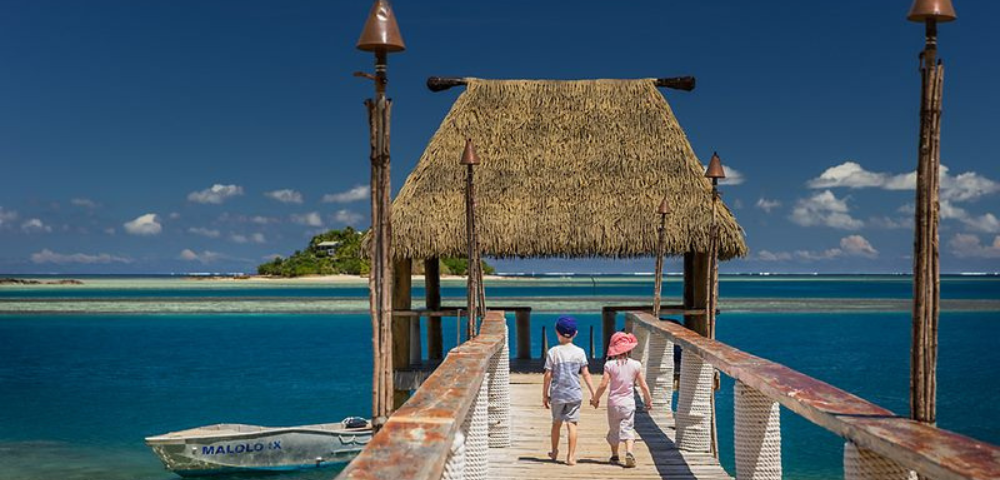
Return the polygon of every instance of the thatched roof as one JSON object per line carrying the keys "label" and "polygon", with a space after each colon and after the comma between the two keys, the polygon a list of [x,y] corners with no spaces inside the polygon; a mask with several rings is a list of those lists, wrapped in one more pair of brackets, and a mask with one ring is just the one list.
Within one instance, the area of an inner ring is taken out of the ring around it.
{"label": "thatched roof", "polygon": [[[393,203],[393,246],[396,258],[428,258],[436,256],[465,256],[466,248],[464,188],[466,169],[459,162],[467,137],[473,140],[482,162],[475,170],[478,238],[484,255],[499,257],[630,257],[654,254],[657,242],[658,206],[666,194],[673,212],[667,216],[666,250],[669,255],[708,250],[712,213],[710,184],[672,110],[651,79],[627,80],[543,81],[468,79],[467,89],[457,99]],[[747,249],[741,230],[729,209],[720,202],[718,211],[721,259],[746,255]]]}

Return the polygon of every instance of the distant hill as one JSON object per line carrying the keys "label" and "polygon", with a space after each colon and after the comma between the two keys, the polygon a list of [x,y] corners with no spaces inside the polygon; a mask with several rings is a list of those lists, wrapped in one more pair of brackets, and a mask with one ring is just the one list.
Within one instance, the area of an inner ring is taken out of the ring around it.
{"label": "distant hill", "polygon": [[[293,277],[308,275],[332,275],[337,274],[368,275],[370,268],[369,260],[361,256],[361,241],[365,232],[346,227],[342,230],[333,230],[314,236],[304,250],[298,250],[288,257],[278,257],[257,267],[258,275]],[[441,275],[465,275],[469,264],[465,258],[443,258],[440,262]],[[423,274],[423,262],[414,261],[414,274]],[[495,269],[483,261],[483,271],[486,275],[495,273]]]}

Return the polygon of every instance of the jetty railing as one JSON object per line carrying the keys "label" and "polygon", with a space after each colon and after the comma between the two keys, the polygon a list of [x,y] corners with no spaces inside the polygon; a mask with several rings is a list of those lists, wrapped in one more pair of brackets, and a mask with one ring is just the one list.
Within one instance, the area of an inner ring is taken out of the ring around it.
{"label": "jetty railing", "polygon": [[361,453],[340,474],[337,479],[380,479],[391,480],[484,479],[488,478],[488,449],[508,447],[510,443],[509,355],[507,326],[503,311],[489,311],[483,321],[479,335],[450,351],[445,359],[405,404],[394,413]]}
{"label": "jetty railing", "polygon": [[734,379],[736,479],[781,479],[780,405],[815,424],[844,438],[844,479],[915,479],[917,475],[937,480],[968,479],[1000,479],[1000,447],[905,418],[856,396],[782,365],[752,355],[715,340],[704,337],[672,321],[659,319],[647,313],[633,311],[625,314],[640,342],[635,354],[645,359],[646,379],[653,391],[654,407],[671,410],[670,401],[674,384],[674,343],[682,348],[679,388],[675,417],[677,446],[684,451],[710,452],[712,448],[712,397],[716,368]]}

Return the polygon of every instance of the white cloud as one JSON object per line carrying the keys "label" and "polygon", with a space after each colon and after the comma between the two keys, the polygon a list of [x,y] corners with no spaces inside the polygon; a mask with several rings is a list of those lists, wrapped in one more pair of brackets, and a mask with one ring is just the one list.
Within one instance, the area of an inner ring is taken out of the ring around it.
{"label": "white cloud", "polygon": [[731,167],[725,167],[725,172],[726,178],[720,179],[719,183],[720,185],[733,186],[739,185],[745,183],[745,178],[743,174],[739,171]]}
{"label": "white cloud", "polygon": [[206,250],[200,253],[194,251],[189,249],[185,249],[180,252],[179,257],[181,260],[190,261],[196,261],[205,264],[211,263],[219,260],[223,258],[223,255],[216,252]]}
{"label": "white cloud", "polygon": [[794,252],[794,256],[798,259],[808,261],[830,260],[839,257],[843,255],[843,251],[838,248],[835,248],[822,251],[816,251],[798,250]]}
{"label": "white cloud", "polygon": [[765,261],[786,261],[792,259],[792,255],[787,252],[773,252],[766,250],[762,250],[757,254],[758,260]]}
{"label": "white cloud", "polygon": [[940,200],[940,219],[952,219],[960,221],[963,224],[971,231],[985,233],[1000,233],[1000,222],[991,212],[980,216],[975,216],[968,213],[965,209],[955,206],[950,201],[944,200]]}
{"label": "white cloud", "polygon": [[798,250],[791,252],[774,252],[762,249],[757,255],[757,260],[768,262],[774,262],[796,260],[806,262],[830,260],[845,257],[852,257],[877,258],[879,253],[870,243],[867,239],[859,235],[851,235],[840,239],[839,248],[832,248],[820,251]]}
{"label": "white cloud", "polygon": [[157,214],[152,213],[142,215],[131,221],[122,224],[128,234],[146,236],[159,234],[162,230],[162,226],[159,222]]}
{"label": "white cloud", "polygon": [[332,217],[335,222],[342,223],[346,225],[353,225],[360,221],[364,218],[361,214],[345,209],[341,209],[334,213]]}
{"label": "white cloud", "polygon": [[255,233],[250,235],[237,234],[233,234],[230,236],[230,240],[236,243],[242,244],[249,243],[255,243],[259,244],[266,243],[266,239],[263,233]]}
{"label": "white cloud", "polygon": [[322,203],[348,203],[363,200],[370,197],[370,187],[365,185],[358,185],[349,190],[343,192],[332,194],[327,194],[322,197]]}
{"label": "white cloud", "polygon": [[132,263],[132,260],[126,257],[115,256],[105,253],[94,255],[80,253],[70,254],[60,254],[47,249],[41,251],[31,255],[31,262],[38,264],[50,263],[57,264],[69,264],[71,263],[82,264]]}
{"label": "white cloud", "polygon": [[291,204],[303,204],[303,197],[300,192],[290,189],[282,189],[263,193],[265,196],[282,203]]}
{"label": "white cloud", "polygon": [[868,225],[878,228],[887,229],[909,229],[913,228],[914,220],[912,217],[905,217],[893,218],[886,216],[880,217],[873,217],[868,220]]}
{"label": "white cloud", "polygon": [[95,209],[95,208],[99,207],[99,204],[90,199],[84,198],[75,198],[71,200],[71,204],[75,206],[91,209]]}
{"label": "white cloud", "polygon": [[969,234],[957,234],[949,241],[948,246],[951,252],[956,256],[962,258],[1000,258],[1000,236],[996,236],[993,241],[992,245],[982,245],[978,236]]}
{"label": "white cloud", "polygon": [[860,235],[853,235],[842,238],[840,242],[840,249],[848,256],[859,256],[869,258],[876,258],[879,253],[870,243],[867,239]]}
{"label": "white cloud", "polygon": [[280,221],[276,218],[261,216],[255,216],[250,218],[250,222],[257,224],[264,225],[273,223],[277,223]]}
{"label": "white cloud", "polygon": [[210,238],[216,238],[220,237],[221,233],[219,230],[212,229],[200,227],[192,227],[188,229],[189,234],[190,233]]}
{"label": "white cloud", "polygon": [[[818,177],[807,182],[808,186],[815,189],[840,187],[853,188],[881,188],[887,190],[914,190],[916,186],[916,173],[893,174],[867,171],[858,163],[849,161],[842,164],[829,168]],[[941,199],[959,202],[974,200],[980,197],[1000,192],[1000,183],[982,176],[975,172],[967,172],[954,176],[950,175],[948,166],[941,165],[940,172]]]}
{"label": "white cloud", "polygon": [[16,221],[19,216],[17,212],[10,210],[6,210],[0,205],[0,228],[6,224],[11,222]]}
{"label": "white cloud", "polygon": [[802,226],[825,226],[838,229],[853,230],[861,228],[865,223],[850,216],[849,209],[845,200],[838,199],[830,190],[826,190],[806,199],[799,199],[789,218],[795,223]]}
{"label": "white cloud", "polygon": [[293,214],[291,217],[291,221],[294,223],[314,227],[319,227],[323,226],[323,222],[321,217],[318,212],[310,212],[303,214]]}
{"label": "white cloud", "polygon": [[232,197],[243,195],[243,187],[236,185],[229,185],[215,184],[209,188],[201,191],[189,193],[187,200],[197,203],[208,204],[220,204]]}
{"label": "white cloud", "polygon": [[43,221],[37,218],[33,218],[23,222],[21,226],[21,230],[27,233],[47,233],[52,231],[52,227],[48,225],[45,225]]}
{"label": "white cloud", "polygon": [[756,207],[763,210],[767,213],[771,213],[771,211],[781,206],[781,202],[776,200],[771,200],[760,197],[756,204]]}
{"label": "white cloud", "polygon": [[994,181],[981,176],[974,172],[967,172],[954,176],[947,175],[948,170],[945,166],[941,166],[941,196],[942,200],[949,200],[959,202],[974,200],[980,197],[992,194],[1000,191],[1000,183]]}

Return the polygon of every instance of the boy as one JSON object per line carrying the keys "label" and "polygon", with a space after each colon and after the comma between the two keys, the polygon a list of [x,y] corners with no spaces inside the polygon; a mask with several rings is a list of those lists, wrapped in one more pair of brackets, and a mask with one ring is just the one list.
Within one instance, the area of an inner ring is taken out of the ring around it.
{"label": "boy", "polygon": [[543,388],[543,406],[552,411],[551,444],[550,458],[555,461],[558,456],[558,448],[562,423],[566,423],[568,431],[568,442],[567,465],[575,465],[576,461],[575,453],[577,440],[577,425],[583,397],[579,379],[581,374],[592,397],[594,390],[588,368],[588,361],[584,350],[576,346],[572,342],[577,333],[577,327],[575,319],[569,316],[562,316],[557,321],[555,327],[559,343],[547,351]]}

